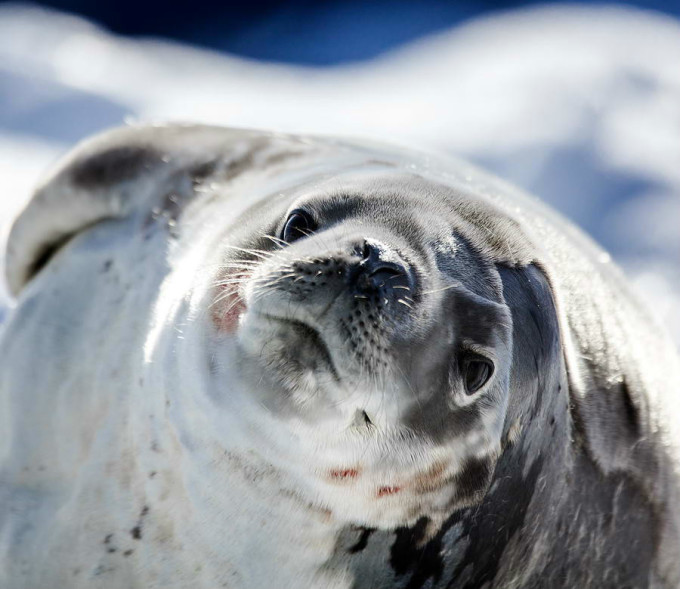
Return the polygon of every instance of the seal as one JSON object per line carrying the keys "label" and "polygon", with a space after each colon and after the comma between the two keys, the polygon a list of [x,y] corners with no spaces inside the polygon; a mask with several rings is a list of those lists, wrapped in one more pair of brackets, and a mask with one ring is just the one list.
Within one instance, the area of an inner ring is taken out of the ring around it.
{"label": "seal", "polygon": [[56,166],[13,226],[7,249],[7,279],[18,300],[0,335],[0,586],[10,588],[251,588],[676,587],[680,581],[678,357],[672,344],[632,295],[607,256],[578,231],[532,198],[463,162],[367,142],[186,125],[162,125],[117,129],[82,144]]}

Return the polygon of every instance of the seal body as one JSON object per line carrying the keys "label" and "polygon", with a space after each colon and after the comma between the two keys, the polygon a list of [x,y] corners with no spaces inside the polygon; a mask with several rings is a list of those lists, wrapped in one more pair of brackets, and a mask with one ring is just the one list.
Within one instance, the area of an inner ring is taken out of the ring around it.
{"label": "seal body", "polygon": [[395,588],[474,587],[674,587],[680,584],[678,490],[678,358],[672,344],[634,299],[608,257],[571,226],[519,191],[463,163],[379,145],[217,128],[174,125],[120,129],[83,144],[63,161],[40,188],[11,231],[7,255],[8,282],[19,299],[0,338],[0,586],[11,588],[253,587]]}

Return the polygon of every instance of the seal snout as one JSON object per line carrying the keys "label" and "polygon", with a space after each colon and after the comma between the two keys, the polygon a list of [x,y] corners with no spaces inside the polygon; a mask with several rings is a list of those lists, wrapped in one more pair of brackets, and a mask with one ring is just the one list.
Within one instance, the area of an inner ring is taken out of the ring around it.
{"label": "seal snout", "polygon": [[[357,377],[373,384],[383,382],[394,363],[394,343],[410,331],[408,326],[417,312],[416,281],[415,270],[397,248],[373,237],[320,233],[305,239],[300,239],[262,263],[249,282],[245,292],[247,310],[240,339],[257,352],[259,360],[268,366],[277,365],[289,376],[293,366],[314,373],[316,383],[320,372],[328,372],[332,380],[356,382]],[[307,331],[298,328],[302,325],[309,327]],[[312,331],[316,337],[307,337]]]}
{"label": "seal snout", "polygon": [[[289,319],[325,324],[325,316],[337,316],[359,301],[366,301],[364,306],[392,319],[414,306],[415,272],[396,250],[375,239],[364,238],[355,240],[341,247],[319,252],[317,247],[322,244],[316,242],[304,251],[272,267],[263,268],[264,274],[258,278],[254,287],[258,292],[254,297],[264,313],[282,318],[279,311],[283,310]],[[295,303],[295,308],[291,308],[290,302]]]}
{"label": "seal snout", "polygon": [[382,290],[390,292],[397,290],[404,290],[413,291],[413,276],[399,256],[378,241],[366,239],[363,244],[361,261],[350,272],[350,281],[355,291],[362,295],[371,294]]}

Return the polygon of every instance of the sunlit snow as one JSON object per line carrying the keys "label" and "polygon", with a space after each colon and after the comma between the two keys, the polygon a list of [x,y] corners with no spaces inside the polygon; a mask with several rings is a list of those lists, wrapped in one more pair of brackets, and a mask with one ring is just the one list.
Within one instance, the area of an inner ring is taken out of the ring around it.
{"label": "sunlit snow", "polygon": [[[110,35],[83,20],[31,7],[5,5],[0,10],[0,220],[5,228],[47,166],[80,138],[128,119],[193,121],[293,131],[364,136],[454,153],[468,158],[539,195],[577,223],[613,254],[658,316],[680,343],[680,27],[671,17],[624,8],[544,7],[513,11],[482,18],[400,48],[376,60],[356,65],[319,69],[254,62],[164,41],[135,41]],[[8,297],[0,292],[0,320]]]}

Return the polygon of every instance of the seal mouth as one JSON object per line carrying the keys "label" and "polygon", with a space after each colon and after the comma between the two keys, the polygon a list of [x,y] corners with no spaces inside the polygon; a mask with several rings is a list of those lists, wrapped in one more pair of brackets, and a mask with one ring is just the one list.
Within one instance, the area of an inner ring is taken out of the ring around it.
{"label": "seal mouth", "polygon": [[258,315],[268,320],[284,324],[292,328],[298,337],[316,350],[320,359],[329,369],[334,379],[339,381],[340,378],[328,346],[318,329],[300,320],[287,317],[283,317],[261,312]]}

